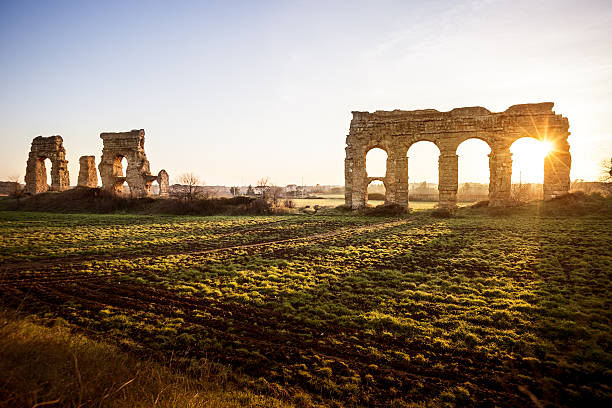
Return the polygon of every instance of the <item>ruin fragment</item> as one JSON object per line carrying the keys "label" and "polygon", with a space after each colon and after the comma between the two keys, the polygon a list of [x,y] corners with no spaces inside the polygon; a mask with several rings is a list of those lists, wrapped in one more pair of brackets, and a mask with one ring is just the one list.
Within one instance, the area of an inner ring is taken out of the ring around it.
{"label": "ruin fragment", "polygon": [[[44,192],[48,190],[57,191],[63,191],[69,189],[70,185],[68,166],[68,162],[65,158],[66,151],[63,145],[63,140],[61,136],[51,136],[47,137],[39,136],[33,139],[26,167],[25,182],[26,184],[25,193],[36,194]],[[51,185],[48,184],[45,162],[48,158],[51,163]]]}
{"label": "ruin fragment", "polygon": [[97,187],[98,184],[97,171],[95,164],[95,156],[81,156],[79,160],[80,168],[78,180],[78,186],[93,188]]}
{"label": "ruin fragment", "polygon": [[159,196],[162,197],[168,197],[169,193],[169,176],[167,172],[166,171],[162,169],[158,174],[157,178],[157,182],[159,187]]}
{"label": "ruin fragment", "polygon": [[[144,151],[145,133],[143,129],[126,132],[110,133],[101,133],[100,137],[103,139],[103,147],[101,160],[99,166],[99,170],[103,188],[108,191],[114,194],[121,194],[123,183],[127,181],[130,191],[131,197],[145,197],[151,194],[151,183],[158,180],[158,176],[151,175],[149,162]],[[127,161],[127,169],[123,175],[122,160],[125,157]]]}
{"label": "ruin fragment", "polygon": [[[385,203],[409,207],[408,163],[407,152],[412,144],[421,141],[432,141],[439,149],[439,208],[456,209],[456,197],[458,186],[458,163],[457,148],[465,139],[476,138],[485,141],[491,148],[489,159],[490,174],[489,189],[489,206],[507,206],[511,200],[512,155],[509,150],[513,142],[522,137],[529,137],[550,142],[553,146],[544,163],[544,179],[543,186],[544,200],[565,194],[569,191],[571,159],[568,142],[569,130],[568,119],[552,111],[554,103],[543,103],[515,105],[500,113],[493,113],[482,107],[468,107],[454,109],[448,112],[442,112],[432,109],[409,111],[396,110],[392,111],[360,112],[354,111],[346,141],[345,176],[345,205],[354,209],[365,207],[368,186],[374,180],[381,180],[386,188]],[[366,155],[372,148],[381,148],[387,152],[386,177],[369,177],[366,171]]]}

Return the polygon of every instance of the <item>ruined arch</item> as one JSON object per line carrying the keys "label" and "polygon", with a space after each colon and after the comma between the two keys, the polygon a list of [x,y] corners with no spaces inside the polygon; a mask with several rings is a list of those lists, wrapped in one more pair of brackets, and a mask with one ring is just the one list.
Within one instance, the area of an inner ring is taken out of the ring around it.
{"label": "ruined arch", "polygon": [[354,112],[346,142],[345,173],[345,204],[353,209],[365,206],[365,193],[367,177],[364,153],[369,146],[379,145],[387,147],[388,158],[386,176],[387,202],[408,206],[408,181],[406,152],[412,143],[423,140],[434,142],[440,150],[439,165],[439,204],[441,208],[456,208],[456,196],[458,185],[458,157],[455,151],[462,141],[472,138],[478,138],[487,142],[491,148],[489,159],[489,204],[495,206],[510,203],[512,158],[509,149],[514,140],[529,135],[545,139],[554,145],[554,154],[545,161],[544,198],[549,199],[568,192],[571,157],[567,140],[570,133],[568,119],[552,111],[554,103],[545,103],[514,105],[503,112],[493,113],[482,107],[457,108],[444,113],[433,109],[410,111]]}
{"label": "ruined arch", "polygon": [[51,165],[51,177],[50,190],[55,191],[63,191],[70,188],[70,184],[68,168],[68,162],[65,158],[65,149],[63,146],[63,140],[61,136],[53,136],[47,137],[39,136],[33,139],[26,167],[25,184],[26,182],[25,192],[35,194],[47,191],[48,188],[47,183],[46,167],[44,161],[49,158]]}
{"label": "ruined arch", "polygon": [[[103,148],[101,160],[99,166],[99,170],[103,188],[115,194],[120,194],[122,191],[122,185],[126,180],[130,189],[130,194],[134,197],[144,197],[150,195],[152,182],[157,180],[157,176],[151,175],[149,162],[146,157],[144,149],[144,139],[145,133],[143,129],[128,132],[112,133],[103,133],[99,136],[103,139]],[[127,161],[127,168],[125,174],[123,174],[121,161],[124,157]]]}

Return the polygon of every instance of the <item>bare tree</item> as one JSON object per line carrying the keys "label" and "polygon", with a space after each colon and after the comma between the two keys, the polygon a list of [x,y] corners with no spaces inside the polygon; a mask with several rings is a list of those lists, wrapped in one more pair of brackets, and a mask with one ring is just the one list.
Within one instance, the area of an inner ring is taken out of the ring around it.
{"label": "bare tree", "polygon": [[175,195],[187,201],[194,200],[192,199],[197,198],[199,191],[198,187],[202,184],[204,184],[202,180],[195,174],[191,172],[181,174],[177,178],[177,182],[181,185],[177,192],[175,192]]}
{"label": "bare tree", "polygon": [[272,202],[272,204],[276,205],[280,202],[279,201],[283,196],[283,189],[284,188],[273,185],[271,185],[267,190],[265,195],[264,193],[265,198]]}
{"label": "bare tree", "polygon": [[8,176],[8,180],[9,182],[13,182],[18,183],[20,179],[20,176],[16,174],[11,174],[13,175]]}
{"label": "bare tree", "polygon": [[263,187],[267,187],[268,186],[270,182],[270,178],[268,177],[261,177],[257,182],[257,186]]}

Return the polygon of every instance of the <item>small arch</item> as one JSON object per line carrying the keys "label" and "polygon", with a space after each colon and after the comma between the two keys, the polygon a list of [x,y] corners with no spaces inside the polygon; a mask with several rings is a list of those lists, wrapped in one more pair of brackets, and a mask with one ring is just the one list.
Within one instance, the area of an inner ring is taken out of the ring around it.
{"label": "small arch", "polygon": [[491,147],[485,140],[477,137],[464,139],[455,150],[458,157],[458,184],[457,201],[462,202],[474,202],[488,199],[488,194],[490,179],[489,154],[491,153]]}
{"label": "small arch", "polygon": [[385,184],[383,180],[376,179],[369,182],[366,191],[366,205],[377,206],[383,204],[386,200],[386,188]]}
{"label": "small arch", "polygon": [[373,147],[366,152],[365,162],[367,177],[385,177],[387,168],[387,161],[388,155],[386,150],[380,147]]}
{"label": "small arch", "polygon": [[438,163],[440,151],[436,143],[430,140],[419,140],[410,144],[407,152],[408,166],[409,201],[420,201],[429,203],[432,208],[438,201],[438,186],[439,172]]}

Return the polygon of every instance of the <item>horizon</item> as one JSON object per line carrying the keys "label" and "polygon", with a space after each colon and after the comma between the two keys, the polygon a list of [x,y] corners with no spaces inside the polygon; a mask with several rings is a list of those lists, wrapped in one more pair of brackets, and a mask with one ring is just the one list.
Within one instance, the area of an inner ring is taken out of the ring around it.
{"label": "horizon", "polygon": [[[344,148],[352,111],[435,109],[445,111],[466,106],[480,106],[499,113],[516,104],[552,101],[555,112],[570,119],[571,180],[597,181],[601,172],[598,164],[612,154],[612,139],[607,121],[612,93],[612,5],[601,0],[582,4],[549,1],[534,5],[528,2],[471,1],[460,5],[446,1],[422,3],[386,2],[384,6],[354,2],[294,4],[271,2],[200,3],[190,2],[168,5],[159,2],[103,3],[62,1],[52,5],[4,1],[0,7],[0,55],[5,63],[0,68],[0,84],[6,96],[0,103],[0,181],[18,174],[22,183],[31,140],[36,136],[62,135],[68,156],[71,186],[77,183],[79,156],[94,155],[98,166],[103,144],[98,134],[144,128],[146,135],[145,150],[154,174],[164,168],[172,179],[185,172],[195,172],[207,185],[252,185],[263,176],[278,185],[344,185]],[[459,147],[459,182],[488,183],[488,147],[472,139]],[[415,182],[437,182],[437,152],[425,143],[409,153],[409,178]],[[542,182],[542,175],[534,170],[533,159],[515,153],[514,161],[526,182]],[[384,165],[384,158],[368,160],[368,168]]]}

